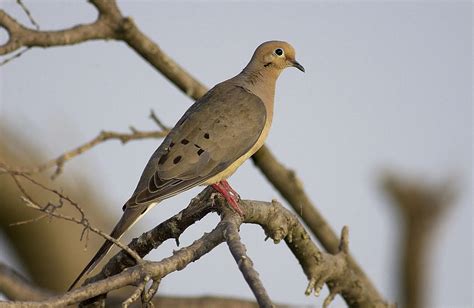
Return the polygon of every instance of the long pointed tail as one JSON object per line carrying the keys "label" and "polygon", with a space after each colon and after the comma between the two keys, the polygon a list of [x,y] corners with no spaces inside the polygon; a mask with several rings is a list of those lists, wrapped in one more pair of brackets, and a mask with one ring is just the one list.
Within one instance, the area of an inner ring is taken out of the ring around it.
{"label": "long pointed tail", "polygon": [[[119,221],[114,228],[110,235],[112,238],[119,239],[122,235],[125,232],[148,210],[148,206],[138,206],[126,208],[124,213]],[[95,255],[75,280],[69,288],[68,291],[70,291],[84,275],[90,273],[105,256],[111,248],[113,244],[111,241],[106,240]]]}

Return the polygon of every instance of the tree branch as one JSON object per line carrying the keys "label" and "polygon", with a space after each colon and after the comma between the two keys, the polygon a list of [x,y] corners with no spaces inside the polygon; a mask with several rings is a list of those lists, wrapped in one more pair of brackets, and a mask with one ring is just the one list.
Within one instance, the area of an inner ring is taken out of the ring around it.
{"label": "tree branch", "polygon": [[[132,127],[131,128],[131,133],[120,133],[108,131],[103,131],[97,136],[91,140],[73,149],[62,154],[56,158],[48,161],[34,168],[18,168],[13,171],[17,173],[30,174],[39,173],[56,166],[55,172],[50,177],[54,179],[62,173],[65,163],[70,160],[90,150],[97,145],[109,140],[119,140],[124,144],[133,140],[139,140],[153,138],[164,138],[168,134],[168,130],[154,131],[140,131]],[[0,162],[0,174],[4,173],[8,173],[12,170]]]}
{"label": "tree branch", "polygon": [[[7,171],[11,176],[23,195],[21,198],[25,203],[26,206],[45,214],[39,218],[48,217],[54,217],[81,225],[83,229],[82,235],[90,230],[100,236],[116,245],[127,253],[138,262],[141,263],[142,261],[141,257],[133,250],[108,234],[91,225],[84,212],[78,204],[68,197],[56,190],[49,188],[33,179],[25,174],[15,172],[7,169]],[[28,193],[17,177],[21,177],[44,190],[50,192],[58,197],[58,203],[48,202],[44,205],[34,200]],[[78,218],[60,213],[56,210],[63,208],[65,202],[69,203],[72,206],[78,211],[80,217]],[[32,222],[39,219],[33,219],[26,222]]]}
{"label": "tree branch", "polygon": [[[339,292],[351,307],[387,307],[386,303],[380,300],[369,291],[349,265],[348,256],[348,243],[347,228],[344,228],[338,250],[336,254],[329,254],[321,251],[312,241],[297,218],[276,201],[267,202],[242,200],[239,205],[244,209],[245,217],[243,221],[239,217],[229,216],[237,222],[234,228],[238,228],[241,222],[259,224],[265,230],[265,234],[276,242],[284,240],[299,262],[309,281],[307,295],[314,291],[317,295],[325,282],[331,289],[330,298],[326,299],[327,305],[334,297]],[[226,202],[217,195],[213,195],[213,190],[208,187],[192,200],[189,206],[178,214],[167,220],[148,232],[133,240],[129,247],[137,252],[142,257],[168,239],[179,237],[186,228],[212,211],[216,211],[221,213],[228,208],[222,205]],[[118,252],[104,267],[100,273],[88,279],[85,284],[99,281],[103,281],[121,272],[127,267],[134,266],[135,262],[125,252]],[[226,222],[224,231],[225,236],[224,241],[229,235],[225,216],[220,223]],[[89,302],[83,306],[88,306]]]}
{"label": "tree branch", "polygon": [[[267,147],[262,147],[259,151],[252,156],[254,163],[288,202],[292,207],[295,212],[301,218],[327,251],[334,254],[339,252],[339,240],[337,235],[330,226],[314,205],[304,190],[303,183],[297,178],[296,173],[292,170],[288,169],[278,161]],[[347,258],[349,265],[354,272],[358,275],[359,281],[370,294],[370,297],[377,302],[384,302],[382,297],[353,257],[349,254]]]}
{"label": "tree branch", "polygon": [[116,35],[110,26],[110,20],[103,15],[99,15],[99,17],[94,23],[76,26],[72,28],[58,31],[42,31],[29,29],[19,23],[5,12],[4,10],[0,10],[0,24],[8,33],[9,37],[7,42],[0,46],[0,55],[5,55],[15,51],[23,47],[43,47],[43,48],[55,46],[71,45],[87,41],[94,40],[116,39]]}
{"label": "tree branch", "polygon": [[[34,307],[40,305],[60,306],[72,304],[89,299],[94,297],[122,287],[128,285],[139,285],[146,279],[160,280],[173,271],[181,270],[191,262],[195,261],[224,241],[230,241],[232,246],[234,241],[238,240],[233,233],[243,223],[254,223],[262,226],[266,235],[270,237],[276,242],[284,240],[299,262],[309,281],[307,293],[315,292],[317,295],[323,284],[327,283],[331,290],[330,299],[326,300],[327,304],[334,296],[335,292],[340,292],[348,304],[354,307],[383,307],[385,303],[376,301],[360,282],[358,278],[348,265],[347,258],[347,231],[343,232],[340,251],[335,255],[322,252],[312,241],[296,217],[277,202],[245,201],[240,202],[245,214],[244,221],[225,206],[225,202],[219,195],[215,194],[212,188],[208,187],[196,197],[186,209],[169,219],[152,230],[133,240],[129,247],[137,252],[141,256],[153,248],[159,246],[166,238],[176,238],[191,224],[212,211],[216,211],[222,215],[221,221],[211,233],[205,235],[188,247],[176,251],[173,255],[158,262],[145,262],[138,265],[127,253],[121,252],[114,256],[104,268],[100,274],[87,280],[89,284],[60,296],[55,297],[39,302],[19,302],[26,307]],[[246,264],[240,270],[246,271],[245,275],[252,275],[252,271],[244,270]],[[266,300],[258,297],[259,302]],[[242,255],[241,250],[237,256]],[[84,305],[91,304],[87,301]]]}
{"label": "tree branch", "polygon": [[[39,288],[15,270],[0,262],[0,292],[10,300],[33,301],[45,300],[55,295],[46,290]],[[247,300],[209,296],[199,297],[194,298],[190,297],[184,297],[160,296],[152,299],[155,307],[192,307],[196,308],[213,307],[226,307],[230,305],[241,307],[256,308],[257,303]],[[124,300],[119,294],[111,298],[108,303],[112,308],[121,304]],[[1,307],[19,307],[15,302],[0,302]],[[278,305],[278,307],[284,308],[290,306]]]}
{"label": "tree branch", "polygon": [[400,269],[399,273],[400,277],[399,303],[402,307],[413,308],[426,306],[424,293],[426,289],[426,265],[428,252],[434,229],[439,226],[440,219],[442,219],[447,210],[451,208],[456,195],[453,182],[447,181],[438,185],[431,185],[419,180],[408,179],[391,172],[386,172],[381,179],[383,188],[392,201],[393,206],[401,212],[403,220],[401,247]]}
{"label": "tree branch", "polygon": [[240,216],[232,215],[228,215],[222,222],[227,222],[224,236],[230,251],[250,288],[255,296],[260,307],[272,307],[274,306],[265,289],[260,279],[257,271],[253,267],[253,262],[247,255],[245,245],[241,242],[238,227],[242,222]]}

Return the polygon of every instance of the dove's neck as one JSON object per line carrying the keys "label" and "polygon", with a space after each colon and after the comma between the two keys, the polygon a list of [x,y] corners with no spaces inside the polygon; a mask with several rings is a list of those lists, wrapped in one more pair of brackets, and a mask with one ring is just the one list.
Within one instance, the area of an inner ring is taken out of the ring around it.
{"label": "dove's neck", "polygon": [[249,65],[237,76],[240,80],[239,81],[243,83],[244,87],[252,93],[258,96],[264,103],[268,109],[272,110],[274,101],[276,81],[281,71],[277,70],[264,68],[262,69],[255,69]]}

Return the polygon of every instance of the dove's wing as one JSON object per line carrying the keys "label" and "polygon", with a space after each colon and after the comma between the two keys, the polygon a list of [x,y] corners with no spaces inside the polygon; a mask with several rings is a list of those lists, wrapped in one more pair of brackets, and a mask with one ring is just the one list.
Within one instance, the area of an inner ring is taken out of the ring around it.
{"label": "dove's wing", "polygon": [[[264,128],[267,117],[266,109],[261,99],[244,88],[228,82],[224,82],[216,86],[193,104],[178,122],[152,156],[145,168],[136,189],[132,196],[123,207],[124,213],[110,235],[117,239],[128,229],[154,204],[200,184],[224,171],[238,159],[249,152],[256,143]],[[106,241],[70,288],[71,289],[84,274],[91,271],[108,251],[112,245],[111,241]]]}

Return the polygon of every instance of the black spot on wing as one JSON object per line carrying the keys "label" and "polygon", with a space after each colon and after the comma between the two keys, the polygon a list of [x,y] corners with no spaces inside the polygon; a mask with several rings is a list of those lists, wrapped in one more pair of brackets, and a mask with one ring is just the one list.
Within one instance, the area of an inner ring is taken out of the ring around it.
{"label": "black spot on wing", "polygon": [[182,157],[183,156],[178,156],[174,158],[173,163],[176,164],[177,164],[181,161]]}
{"label": "black spot on wing", "polygon": [[189,143],[189,140],[185,139],[182,139],[181,142],[181,144],[185,145]]}
{"label": "black spot on wing", "polygon": [[205,151],[203,149],[199,149],[197,152],[197,153],[200,157]]}
{"label": "black spot on wing", "polygon": [[205,133],[204,136],[205,139],[209,139],[210,137],[209,133]]}

